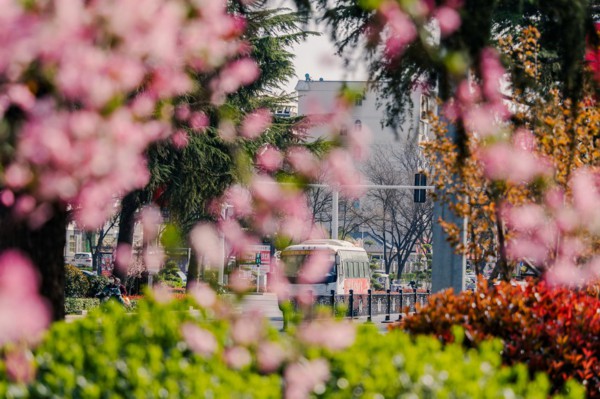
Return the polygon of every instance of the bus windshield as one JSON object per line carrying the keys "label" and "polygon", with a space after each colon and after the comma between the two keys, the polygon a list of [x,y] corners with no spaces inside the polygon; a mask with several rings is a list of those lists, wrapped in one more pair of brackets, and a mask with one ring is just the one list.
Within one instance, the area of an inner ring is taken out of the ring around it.
{"label": "bus windshield", "polygon": [[[314,251],[310,250],[284,250],[281,254],[281,259],[283,263],[283,270],[286,277],[294,279],[301,273],[301,269],[304,264],[310,256]],[[334,270],[335,266],[335,256],[333,252],[331,252],[331,266],[328,271]],[[327,273],[323,273],[323,277],[326,277]]]}

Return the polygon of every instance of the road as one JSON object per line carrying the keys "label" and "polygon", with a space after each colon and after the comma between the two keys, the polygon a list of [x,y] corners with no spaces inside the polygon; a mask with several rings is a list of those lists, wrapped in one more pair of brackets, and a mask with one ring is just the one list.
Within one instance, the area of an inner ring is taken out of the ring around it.
{"label": "road", "polygon": [[[275,328],[280,329],[283,327],[283,316],[281,311],[278,306],[276,295],[271,293],[265,293],[263,294],[251,294],[244,297],[241,306],[236,307],[238,310],[244,312],[257,311],[267,318]],[[389,323],[385,323],[385,315],[380,315],[378,316],[374,316],[372,321],[380,332],[386,332]],[[367,323],[367,317],[361,317],[353,319],[353,323]],[[391,321],[396,321],[398,318],[398,313],[390,317]]]}

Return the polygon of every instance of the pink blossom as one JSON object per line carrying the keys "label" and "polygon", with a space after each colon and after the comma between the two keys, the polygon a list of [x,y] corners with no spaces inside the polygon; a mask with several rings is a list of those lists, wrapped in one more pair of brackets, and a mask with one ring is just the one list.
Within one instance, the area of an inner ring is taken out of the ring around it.
{"label": "pink blossom", "polygon": [[183,130],[177,130],[171,137],[174,146],[179,149],[184,148],[188,145],[189,141],[189,137],[187,133]]}
{"label": "pink blossom", "polygon": [[575,287],[584,285],[588,279],[588,274],[587,269],[582,268],[568,261],[558,261],[548,271],[545,276],[546,280],[551,285],[563,285]]}
{"label": "pink blossom", "polygon": [[154,244],[150,244],[145,248],[143,256],[144,256],[144,262],[147,268],[150,273],[157,273],[163,264],[165,260],[165,256],[164,249],[159,246]]}
{"label": "pink blossom", "polygon": [[211,81],[210,86],[213,91],[213,95],[211,101],[215,104],[220,105],[224,100],[224,96],[235,91],[242,86],[247,85],[253,82],[259,77],[260,73],[258,66],[254,60],[247,58],[244,58],[237,60],[224,67],[218,77]]}
{"label": "pink blossom", "polygon": [[245,253],[247,248],[251,245],[256,244],[256,239],[245,232],[237,221],[232,219],[228,220],[220,221],[219,228],[229,245],[233,253],[238,254]]}
{"label": "pink blossom", "polygon": [[325,359],[316,359],[314,360],[304,360],[294,363],[288,365],[284,371],[285,391],[284,399],[305,399],[320,385],[325,383],[328,379],[330,375],[329,365]]}
{"label": "pink blossom", "polygon": [[189,120],[190,126],[194,129],[199,131],[203,131],[209,126],[210,122],[208,117],[205,113],[201,112],[193,112],[190,117]]}
{"label": "pink blossom", "polygon": [[226,349],[224,353],[224,359],[227,365],[232,368],[238,370],[243,368],[247,366],[251,363],[252,359],[250,352],[244,347],[239,346],[235,346]]}
{"label": "pink blossom", "polygon": [[483,78],[483,93],[489,101],[500,101],[502,98],[502,94],[500,85],[505,73],[505,71],[500,62],[498,54],[494,48],[485,48],[481,54],[481,66]]}
{"label": "pink blossom", "polygon": [[313,178],[318,174],[318,162],[316,158],[310,151],[303,147],[295,146],[288,149],[286,156],[287,160],[296,171],[308,177]]}
{"label": "pink blossom", "polygon": [[224,197],[226,203],[230,204],[233,208],[234,214],[237,217],[244,217],[249,216],[252,212],[252,197],[248,189],[239,185],[234,185],[226,190]]}
{"label": "pink blossom", "polygon": [[600,203],[600,174],[591,171],[585,168],[579,168],[573,175],[569,183],[571,187],[573,195],[573,201],[574,207],[587,226],[593,230],[600,229],[600,212],[597,205]]}
{"label": "pink blossom", "polygon": [[184,340],[193,352],[203,357],[210,357],[218,350],[218,343],[214,335],[210,332],[192,323],[186,322],[181,326],[181,330]]}
{"label": "pink blossom", "polygon": [[513,142],[516,147],[529,152],[533,152],[537,147],[536,138],[530,130],[524,129],[518,129],[513,135]]}
{"label": "pink blossom", "polygon": [[13,350],[9,350],[5,356],[4,363],[9,380],[21,384],[26,384],[30,383],[34,380],[36,372],[34,365],[34,358],[30,351],[26,349],[17,349]]}
{"label": "pink blossom", "polygon": [[176,118],[182,121],[186,121],[190,118],[191,112],[191,110],[189,104],[184,103],[177,106],[176,106],[175,110],[175,114]]}
{"label": "pink blossom", "polygon": [[38,294],[39,278],[29,260],[17,251],[9,250],[0,254],[0,347],[4,346],[9,343],[22,343],[33,344],[38,342],[50,322],[50,308],[43,298]]}
{"label": "pink blossom", "polygon": [[13,205],[15,201],[15,197],[14,193],[10,190],[9,189],[5,189],[0,191],[0,203],[2,203],[5,207],[9,207]]}
{"label": "pink blossom", "polygon": [[280,168],[283,162],[283,157],[280,151],[270,145],[265,145],[258,151],[256,159],[256,165],[263,170],[269,172],[275,171]]}
{"label": "pink blossom", "polygon": [[149,242],[153,240],[157,237],[160,226],[162,223],[162,216],[160,210],[155,206],[147,206],[142,209],[140,216],[140,221],[142,225],[143,229],[143,237],[145,242]]}
{"label": "pink blossom", "polygon": [[190,241],[196,253],[199,257],[197,262],[214,266],[223,265],[222,242],[216,229],[212,224],[197,224],[192,230],[190,234]]}
{"label": "pink blossom", "polygon": [[291,294],[290,285],[289,281],[283,276],[279,270],[279,265],[271,263],[271,270],[276,270],[276,272],[269,274],[269,291],[275,294],[279,301],[284,301],[289,299]]}
{"label": "pink blossom", "polygon": [[327,174],[325,180],[330,184],[339,188],[341,193],[347,196],[354,197],[361,197],[365,189],[359,186],[359,185],[363,183],[363,177],[360,172],[356,169],[356,165],[354,161],[348,153],[340,149],[334,149],[329,155],[325,161],[324,169]]}
{"label": "pink blossom", "polygon": [[258,347],[257,354],[257,361],[259,370],[263,373],[273,373],[279,369],[286,358],[286,353],[280,344],[273,342],[261,342]]}
{"label": "pink blossom", "polygon": [[229,279],[229,286],[234,292],[238,293],[242,293],[247,291],[250,287],[250,282],[243,276],[239,270],[235,270],[234,272],[230,274]]}
{"label": "pink blossom", "polygon": [[330,270],[333,264],[332,254],[327,251],[315,251],[307,260],[303,266],[301,275],[298,277],[301,283],[311,284],[321,282]]}
{"label": "pink blossom", "polygon": [[258,314],[255,312],[250,312],[249,314],[245,314],[233,322],[231,329],[231,336],[234,342],[239,345],[244,345],[246,346],[256,344],[264,333],[264,318],[262,314]]}
{"label": "pink blossom", "polygon": [[204,283],[198,283],[194,282],[191,287],[189,291],[190,294],[199,305],[204,308],[210,308],[214,306],[217,300],[217,296],[214,290],[208,285]]}
{"label": "pink blossom", "polygon": [[417,35],[417,31],[414,24],[407,15],[403,12],[395,1],[385,1],[380,5],[379,10],[387,23],[386,27],[389,29],[389,36],[386,40],[385,47],[385,54],[387,58],[395,58],[401,55],[407,45],[413,41]]}
{"label": "pink blossom", "polygon": [[461,24],[461,19],[459,13],[454,9],[450,7],[446,6],[441,6],[435,10],[434,14],[434,18],[438,21],[439,26],[442,37],[446,37],[457,31]]}
{"label": "pink blossom", "polygon": [[540,243],[524,237],[511,239],[507,244],[507,254],[512,259],[526,259],[530,260],[535,264],[543,264],[546,262],[548,255],[548,248],[540,244]]}
{"label": "pink blossom", "polygon": [[348,322],[343,322],[332,320],[319,320],[302,324],[298,330],[298,338],[306,344],[320,347],[328,349],[332,351],[337,351],[345,349],[353,344],[355,339],[356,333],[355,326]]}
{"label": "pink blossom", "polygon": [[121,243],[117,245],[116,252],[116,259],[115,266],[121,273],[126,274],[129,269],[132,259],[132,250],[131,245],[125,243]]}
{"label": "pink blossom", "polygon": [[492,180],[507,180],[517,184],[530,182],[535,177],[549,173],[550,168],[547,162],[531,153],[507,143],[496,143],[481,150],[479,155],[484,167],[485,174]]}
{"label": "pink blossom", "polygon": [[152,294],[155,300],[159,303],[165,304],[171,302],[173,299],[173,295],[170,288],[167,286],[163,284],[157,284],[152,287]]}
{"label": "pink blossom", "polygon": [[251,139],[257,138],[269,128],[272,122],[272,117],[271,112],[267,109],[262,108],[257,110],[252,113],[248,114],[244,119],[241,127],[240,134],[244,137]]}

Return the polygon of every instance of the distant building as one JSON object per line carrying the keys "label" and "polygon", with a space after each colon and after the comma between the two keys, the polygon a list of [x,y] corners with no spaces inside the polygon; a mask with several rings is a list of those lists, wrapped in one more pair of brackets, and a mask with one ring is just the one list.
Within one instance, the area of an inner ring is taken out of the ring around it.
{"label": "distant building", "polygon": [[[385,126],[385,106],[377,106],[382,100],[378,98],[376,85],[371,82],[363,81],[342,81],[312,80],[307,76],[307,80],[299,80],[295,88],[298,95],[298,115],[318,117],[324,117],[334,112],[337,98],[344,85],[357,92],[363,92],[362,98],[357,99],[351,112],[347,129],[362,129],[366,128],[372,133],[372,142],[374,146],[391,144],[408,139],[424,140],[429,135],[427,117],[427,113],[432,110],[433,100],[416,89],[412,94],[413,110],[398,133],[398,139],[392,129]],[[323,127],[316,126],[309,131],[309,135],[316,137],[328,136],[329,132]]]}

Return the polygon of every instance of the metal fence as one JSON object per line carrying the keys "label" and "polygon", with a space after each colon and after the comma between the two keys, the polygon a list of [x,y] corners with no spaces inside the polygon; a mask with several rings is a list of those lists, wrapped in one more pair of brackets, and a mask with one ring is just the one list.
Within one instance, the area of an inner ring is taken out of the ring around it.
{"label": "metal fence", "polygon": [[352,289],[348,295],[337,295],[332,290],[330,295],[313,296],[313,307],[312,311],[317,307],[330,307],[333,314],[342,308],[346,309],[346,317],[367,317],[369,321],[374,315],[386,315],[386,320],[390,320],[392,314],[409,313],[416,311],[416,304],[422,306],[427,303],[430,291],[424,293],[416,292],[403,292],[402,290],[393,293],[389,290],[384,294],[373,294],[371,290],[368,290],[368,294],[354,294]]}

